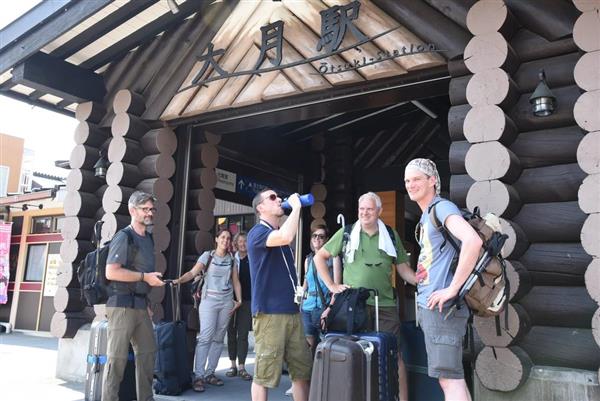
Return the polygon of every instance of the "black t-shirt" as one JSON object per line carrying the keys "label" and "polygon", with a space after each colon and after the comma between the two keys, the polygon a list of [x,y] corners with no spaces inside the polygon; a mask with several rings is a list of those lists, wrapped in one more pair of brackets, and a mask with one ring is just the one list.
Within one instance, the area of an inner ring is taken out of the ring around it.
{"label": "black t-shirt", "polygon": [[242,301],[250,301],[252,297],[251,296],[251,280],[250,273],[249,260],[247,256],[239,260],[239,279],[241,284],[242,296]]}

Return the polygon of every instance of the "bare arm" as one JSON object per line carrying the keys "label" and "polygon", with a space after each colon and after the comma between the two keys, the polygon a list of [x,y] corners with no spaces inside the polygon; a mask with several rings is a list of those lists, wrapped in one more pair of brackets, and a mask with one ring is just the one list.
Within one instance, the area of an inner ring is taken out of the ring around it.
{"label": "bare arm", "polygon": [[198,275],[206,271],[206,266],[198,261],[189,271],[183,274],[177,279],[173,280],[174,285],[175,284],[182,284],[187,282],[191,280]]}
{"label": "bare arm", "polygon": [[417,282],[416,275],[412,268],[410,266],[408,262],[404,262],[396,265],[396,269],[401,278],[405,281],[409,283],[414,286],[416,286]]}
{"label": "bare arm", "polygon": [[328,288],[332,293],[341,293],[344,289],[349,288],[347,285],[335,283],[329,273],[329,270],[327,266],[327,261],[332,255],[323,247],[315,254],[314,258],[314,262],[318,273],[321,278]]}
{"label": "bare arm", "polygon": [[106,264],[106,271],[105,275],[108,280],[124,282],[134,282],[143,281],[152,286],[161,286],[166,284],[161,280],[162,274],[158,272],[144,272],[144,273],[123,268],[121,264],[116,263]]}
{"label": "bare arm", "polygon": [[242,301],[242,295],[241,284],[239,279],[239,275],[238,271],[237,264],[235,264],[232,269],[232,274],[231,272],[233,286],[235,295],[237,300],[235,304],[235,306],[232,311],[232,313],[241,305]]}
{"label": "bare arm", "polygon": [[288,199],[288,201],[292,207],[292,211],[285,222],[278,230],[274,230],[267,236],[266,247],[274,247],[288,245],[294,240],[297,232],[299,219],[300,215],[301,205],[298,194],[293,194]]}
{"label": "bare arm", "polygon": [[303,289],[306,291],[308,288],[308,284],[306,278],[307,273],[308,275],[308,258],[306,258],[304,262],[304,276]]}
{"label": "bare arm", "polygon": [[455,297],[466,280],[472,271],[477,261],[482,244],[482,240],[475,231],[461,216],[453,214],[448,217],[445,222],[445,226],[451,234],[461,241],[461,248],[457,267],[452,281],[447,288],[432,293],[428,301],[428,306],[431,310],[437,305],[441,311],[445,302]]}

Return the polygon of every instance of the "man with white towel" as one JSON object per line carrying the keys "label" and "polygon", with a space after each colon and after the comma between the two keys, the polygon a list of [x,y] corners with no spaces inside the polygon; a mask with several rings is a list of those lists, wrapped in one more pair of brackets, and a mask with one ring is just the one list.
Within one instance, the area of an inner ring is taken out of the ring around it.
{"label": "man with white towel", "polygon": [[[349,240],[344,244],[344,228],[339,229],[314,257],[314,261],[320,276],[332,293],[339,293],[350,287],[362,287],[379,290],[379,324],[380,330],[394,334],[398,340],[398,349],[400,349],[400,321],[394,294],[393,281],[395,276],[394,269],[405,281],[416,286],[417,279],[408,262],[408,257],[397,232],[392,229],[395,240],[391,238],[386,226],[380,218],[382,211],[382,203],[380,197],[371,191],[360,196],[358,203],[358,222],[353,225]],[[343,284],[335,284],[328,271],[326,262],[330,257],[339,255],[343,257]],[[399,397],[401,401],[408,399],[407,379],[405,366],[399,354],[398,361],[399,387]],[[374,301],[372,297],[366,302],[373,317]]]}

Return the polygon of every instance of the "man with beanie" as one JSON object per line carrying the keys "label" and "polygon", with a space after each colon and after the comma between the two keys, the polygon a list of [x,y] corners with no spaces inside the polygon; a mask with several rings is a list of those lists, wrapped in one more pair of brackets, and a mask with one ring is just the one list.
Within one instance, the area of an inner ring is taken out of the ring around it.
{"label": "man with beanie", "polygon": [[[469,312],[466,304],[446,318],[447,313],[455,297],[475,266],[483,242],[473,228],[468,224],[455,204],[439,196],[441,183],[435,163],[428,159],[414,159],[405,168],[405,186],[410,198],[418,204],[422,213],[416,232],[418,242],[421,248],[418,260],[417,273],[418,284],[417,307],[417,319],[424,333],[428,362],[428,376],[438,379],[446,400],[459,401],[470,401],[471,397],[465,381],[462,363],[462,339],[465,333]],[[445,229],[461,244],[457,262],[453,263],[456,255],[455,249],[445,242],[442,233],[433,226],[429,212],[434,213]]]}

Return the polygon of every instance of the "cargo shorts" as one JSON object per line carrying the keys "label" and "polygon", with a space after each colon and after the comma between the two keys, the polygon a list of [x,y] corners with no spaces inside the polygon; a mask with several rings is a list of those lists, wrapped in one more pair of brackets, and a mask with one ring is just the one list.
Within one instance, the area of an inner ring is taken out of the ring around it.
{"label": "cargo shorts", "polygon": [[253,382],[268,388],[274,388],[278,386],[281,378],[283,362],[287,363],[291,381],[302,380],[310,380],[312,368],[312,357],[310,349],[305,337],[300,313],[290,314],[269,314],[259,313],[253,317],[253,329],[255,337],[255,365]]}
{"label": "cargo shorts", "polygon": [[431,310],[420,307],[418,309],[418,321],[424,333],[428,364],[428,376],[435,378],[464,379],[464,374],[462,360],[462,345],[468,319],[469,315],[469,310],[465,307],[459,309],[452,314],[444,321],[444,317],[449,309],[446,308],[440,313],[438,309]]}

